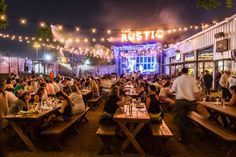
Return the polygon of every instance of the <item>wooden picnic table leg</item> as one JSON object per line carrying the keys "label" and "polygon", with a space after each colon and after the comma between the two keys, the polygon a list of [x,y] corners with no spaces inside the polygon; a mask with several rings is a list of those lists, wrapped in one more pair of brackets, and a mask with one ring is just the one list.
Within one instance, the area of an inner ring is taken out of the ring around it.
{"label": "wooden picnic table leg", "polygon": [[123,152],[127,147],[129,143],[129,141],[130,141],[139,154],[144,155],[145,155],[145,153],[141,147],[137,142],[135,138],[134,138],[143,127],[146,124],[142,122],[138,124],[138,126],[134,129],[135,130],[131,133],[125,125],[127,123],[123,122],[117,122],[120,127],[127,137],[126,141],[124,143],[121,148],[121,152]]}
{"label": "wooden picnic table leg", "polygon": [[23,141],[28,147],[32,152],[36,152],[38,150],[36,148],[29,138],[25,135],[23,131],[13,120],[9,120],[9,123],[20,137]]}
{"label": "wooden picnic table leg", "polygon": [[234,145],[233,143],[231,148],[227,153],[226,157],[235,157],[236,155],[236,144],[234,142]]}

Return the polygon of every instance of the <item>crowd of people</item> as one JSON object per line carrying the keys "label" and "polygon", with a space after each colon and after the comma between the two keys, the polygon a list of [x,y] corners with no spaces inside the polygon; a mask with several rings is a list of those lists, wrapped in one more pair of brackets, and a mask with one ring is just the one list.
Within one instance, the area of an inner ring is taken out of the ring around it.
{"label": "crowd of people", "polygon": [[60,109],[55,112],[53,117],[57,116],[56,120],[67,120],[71,115],[79,113],[85,111],[85,103],[82,96],[80,90],[85,89],[91,89],[93,97],[96,97],[100,95],[100,91],[99,86],[100,81],[99,78],[88,77],[78,78],[66,77],[59,75],[56,77],[49,76],[45,77],[41,75],[37,76],[28,76],[21,78],[15,74],[9,74],[8,80],[2,79],[0,82],[0,121],[1,125],[0,126],[4,125],[5,121],[1,117],[5,115],[12,114],[16,114],[22,111],[28,111],[33,108],[39,108],[50,99],[57,99],[61,104]]}
{"label": "crowd of people", "polygon": [[[160,122],[164,115],[163,110],[164,107],[175,109],[175,118],[180,134],[179,141],[186,141],[187,119],[187,115],[189,111],[196,109],[196,102],[201,96],[202,92],[198,81],[188,74],[188,68],[183,68],[180,75],[172,80],[168,76],[155,74],[149,75],[144,75],[138,72],[123,74],[119,76],[115,74],[95,77],[87,76],[79,78],[73,77],[66,77],[59,74],[55,77],[51,75],[45,77],[41,75],[37,76],[28,76],[20,79],[19,76],[10,74],[7,80],[1,79],[0,84],[0,126],[3,126],[5,122],[1,117],[9,114],[16,114],[22,111],[27,111],[34,107],[38,107],[46,101],[50,99],[56,99],[61,102],[61,107],[51,115],[47,117],[45,124],[47,125],[52,119],[55,120],[65,121],[69,119],[71,115],[84,111],[86,106],[82,95],[80,91],[83,89],[90,89],[92,93],[92,97],[98,97],[101,93],[102,90],[107,90],[109,93],[106,98],[103,117],[110,117],[110,122],[114,125],[113,116],[117,109],[127,104],[131,100],[130,96],[127,96],[127,86],[132,87],[132,92],[136,93],[136,98],[141,102],[145,104],[150,116],[152,122]],[[226,71],[220,78],[219,82],[222,87],[222,98],[230,98],[230,105],[236,105],[236,77]],[[206,70],[202,78],[206,95],[210,95],[213,78]]]}

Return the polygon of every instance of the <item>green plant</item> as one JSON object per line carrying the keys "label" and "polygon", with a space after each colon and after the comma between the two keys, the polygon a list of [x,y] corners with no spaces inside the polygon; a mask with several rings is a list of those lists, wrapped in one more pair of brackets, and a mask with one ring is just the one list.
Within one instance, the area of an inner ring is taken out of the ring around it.
{"label": "green plant", "polygon": [[5,1],[6,0],[1,0],[0,3],[0,29],[6,29],[8,25],[8,22],[6,14],[7,5]]}

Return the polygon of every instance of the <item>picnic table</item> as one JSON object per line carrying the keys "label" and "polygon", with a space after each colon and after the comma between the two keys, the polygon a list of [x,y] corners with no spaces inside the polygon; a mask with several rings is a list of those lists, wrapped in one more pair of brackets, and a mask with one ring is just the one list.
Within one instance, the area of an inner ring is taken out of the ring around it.
{"label": "picnic table", "polygon": [[228,115],[234,117],[236,117],[236,107],[234,107],[226,105],[221,105],[219,102],[219,104],[215,102],[198,102],[201,104],[205,107],[219,112],[223,114]]}
{"label": "picnic table", "polygon": [[[8,122],[23,141],[32,152],[38,151],[37,150],[30,138],[28,134],[27,136],[24,131],[25,127],[30,127],[37,128],[42,119],[46,116],[58,109],[62,105],[59,103],[54,107],[48,107],[38,112],[25,112],[21,114],[10,114],[2,117],[7,120],[8,120]],[[24,129],[21,125],[21,122],[28,123],[27,125],[24,125]],[[31,129],[30,131],[32,131]]]}
{"label": "picnic table", "polygon": [[[150,121],[150,117],[147,110],[145,105],[143,103],[143,107],[137,108],[133,106],[132,113],[130,113],[128,112],[128,108],[127,104],[124,108],[124,110],[118,109],[114,115],[114,119],[118,124],[121,129],[127,137],[127,138],[121,147],[121,152],[125,152],[124,151],[128,146],[131,141],[131,145],[132,144],[139,154],[144,155],[145,153],[135,138],[135,137],[144,126],[144,125]],[[134,123],[138,124],[135,129],[134,127]],[[127,122],[129,125],[129,127],[126,126]]]}
{"label": "picnic table", "polygon": [[[236,108],[232,106],[224,105],[220,104],[222,103],[212,102],[198,102],[204,106],[210,115],[208,119],[216,121],[219,125],[221,123],[218,121],[218,117],[224,118],[222,120],[226,125],[230,125],[225,123],[227,123],[227,120],[225,120],[224,115],[225,117],[229,117],[230,123],[234,123],[233,120],[234,119],[236,118]],[[221,116],[222,114],[223,116]],[[230,118],[231,117],[233,118]]]}

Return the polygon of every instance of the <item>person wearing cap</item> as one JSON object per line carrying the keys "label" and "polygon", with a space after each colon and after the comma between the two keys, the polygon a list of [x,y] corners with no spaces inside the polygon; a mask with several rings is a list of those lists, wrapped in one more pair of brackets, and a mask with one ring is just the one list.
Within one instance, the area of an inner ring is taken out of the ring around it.
{"label": "person wearing cap", "polygon": [[196,108],[196,104],[195,102],[198,97],[199,97],[200,93],[199,88],[198,90],[197,82],[193,77],[188,75],[188,68],[184,67],[181,72],[182,74],[174,80],[172,87],[172,91],[176,93],[176,108],[175,119],[177,123],[178,131],[179,129],[180,136],[178,140],[180,142],[186,142],[187,134],[187,122],[188,118],[187,117],[188,113]]}

